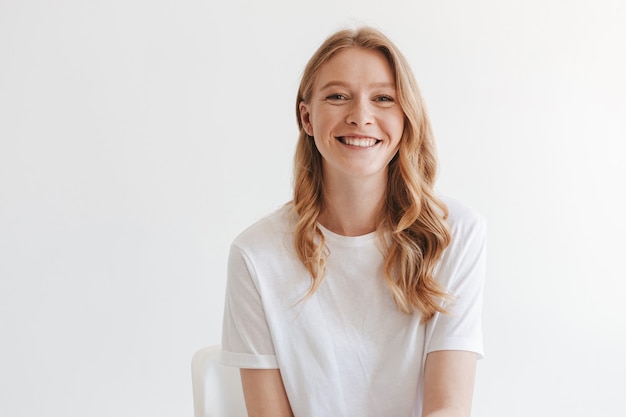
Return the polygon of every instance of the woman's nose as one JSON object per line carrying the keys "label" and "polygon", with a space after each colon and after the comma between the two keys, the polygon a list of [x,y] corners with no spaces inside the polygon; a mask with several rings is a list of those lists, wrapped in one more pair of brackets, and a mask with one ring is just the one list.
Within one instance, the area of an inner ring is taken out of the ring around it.
{"label": "woman's nose", "polygon": [[351,104],[346,119],[346,123],[356,126],[363,126],[373,124],[374,120],[373,111],[370,101],[365,99],[355,99]]}

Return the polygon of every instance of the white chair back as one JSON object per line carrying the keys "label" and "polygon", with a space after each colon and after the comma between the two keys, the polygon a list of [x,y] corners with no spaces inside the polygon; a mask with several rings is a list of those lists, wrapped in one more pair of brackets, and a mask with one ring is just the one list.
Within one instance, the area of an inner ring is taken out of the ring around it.
{"label": "white chair back", "polygon": [[220,357],[221,345],[216,345],[204,348],[195,353],[192,359],[192,380],[194,404],[194,417],[247,417],[240,377],[239,369],[220,364]]}

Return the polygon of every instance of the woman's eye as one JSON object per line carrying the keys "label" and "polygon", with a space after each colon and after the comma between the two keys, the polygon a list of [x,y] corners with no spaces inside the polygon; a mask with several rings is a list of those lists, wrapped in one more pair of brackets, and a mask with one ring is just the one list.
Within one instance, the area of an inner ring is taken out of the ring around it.
{"label": "woman's eye", "polygon": [[393,97],[384,95],[385,96],[380,96],[376,98],[377,101],[384,102],[394,102],[394,101]]}
{"label": "woman's eye", "polygon": [[342,94],[338,93],[327,96],[327,99],[332,100],[345,100],[346,98],[346,96]]}

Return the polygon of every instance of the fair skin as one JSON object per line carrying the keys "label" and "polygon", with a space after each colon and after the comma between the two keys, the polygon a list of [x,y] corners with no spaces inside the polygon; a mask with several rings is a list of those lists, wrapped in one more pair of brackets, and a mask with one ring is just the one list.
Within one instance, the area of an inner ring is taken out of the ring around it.
{"label": "fair skin", "polygon": [[378,51],[355,48],[349,48],[338,53],[320,68],[315,78],[312,97],[309,103],[301,103],[300,109],[304,130],[315,139],[316,146],[323,158],[323,165],[325,206],[319,221],[330,230],[343,235],[354,236],[375,231],[377,215],[382,205],[387,183],[387,166],[397,151],[404,127],[404,114],[398,102],[393,73],[384,56]]}
{"label": "fair skin", "polygon": [[[388,164],[397,152],[404,127],[404,113],[397,101],[397,93],[392,70],[384,55],[377,51],[358,48],[349,48],[339,52],[319,68],[314,81],[312,98],[309,102],[300,104],[301,120],[306,133],[314,138],[316,146],[322,156],[325,205],[318,221],[328,229],[344,236],[359,236],[376,230],[376,222],[386,193]],[[460,351],[436,351],[428,354],[425,362],[423,417],[466,417],[470,415],[476,360],[475,353]],[[241,369],[241,379],[249,417],[293,417],[279,369]]]}
{"label": "fair skin", "polygon": [[281,377],[280,370],[276,369],[241,369],[240,373],[248,417],[294,417],[291,409]]}
{"label": "fair skin", "polygon": [[[470,416],[476,364],[476,354],[472,352],[458,351],[436,351],[428,354],[425,364],[423,411],[422,417],[466,417]],[[243,390],[249,417],[293,417],[279,369],[241,369],[241,377]]]}

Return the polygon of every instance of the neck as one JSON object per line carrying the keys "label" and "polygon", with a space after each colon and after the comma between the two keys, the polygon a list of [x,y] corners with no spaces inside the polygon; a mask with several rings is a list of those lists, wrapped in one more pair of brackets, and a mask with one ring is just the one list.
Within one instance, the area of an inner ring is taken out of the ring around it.
{"label": "neck", "polygon": [[346,236],[359,236],[376,231],[384,203],[386,184],[386,176],[380,177],[356,181],[324,181],[324,205],[320,215],[319,222],[326,228],[335,233]]}

